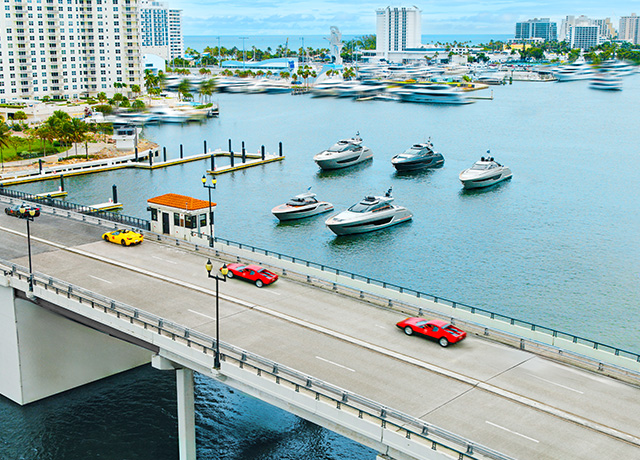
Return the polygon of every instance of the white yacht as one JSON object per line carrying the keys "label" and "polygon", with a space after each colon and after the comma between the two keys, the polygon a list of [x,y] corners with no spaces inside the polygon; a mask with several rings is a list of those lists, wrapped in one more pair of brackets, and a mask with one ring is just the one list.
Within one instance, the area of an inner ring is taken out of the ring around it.
{"label": "white yacht", "polygon": [[590,81],[590,88],[594,89],[610,91],[622,91],[622,79],[617,73],[613,72],[600,72],[595,74]]}
{"label": "white yacht", "polygon": [[382,196],[366,196],[360,201],[341,213],[331,217],[325,222],[329,229],[337,235],[346,235],[370,232],[412,220],[412,213],[404,207],[392,204],[393,199],[391,195],[391,188]]}
{"label": "white yacht", "polygon": [[503,181],[511,179],[512,175],[510,168],[495,161],[493,157],[487,156],[476,162],[472,167],[461,172],[459,178],[465,189],[473,189],[486,187],[494,185]]}
{"label": "white yacht", "polygon": [[558,82],[562,82],[589,79],[593,73],[593,69],[591,65],[586,62],[581,56],[574,63],[558,67],[553,73]]}
{"label": "white yacht", "polygon": [[281,221],[286,221],[305,218],[326,212],[332,211],[334,208],[332,204],[324,201],[318,201],[316,198],[316,194],[309,191],[295,196],[283,204],[277,206],[272,209],[272,213]]}
{"label": "white yacht", "polygon": [[372,151],[367,147],[362,145],[362,140],[357,132],[356,138],[344,139],[339,141],[328,149],[316,154],[313,158],[320,168],[324,170],[330,170],[344,168],[372,159],[373,155]]}
{"label": "white yacht", "polygon": [[406,85],[402,87],[389,90],[389,92],[396,95],[402,102],[407,102],[446,104],[468,104],[474,102],[470,99],[461,91],[455,89],[448,85],[438,84],[418,84],[414,85]]}

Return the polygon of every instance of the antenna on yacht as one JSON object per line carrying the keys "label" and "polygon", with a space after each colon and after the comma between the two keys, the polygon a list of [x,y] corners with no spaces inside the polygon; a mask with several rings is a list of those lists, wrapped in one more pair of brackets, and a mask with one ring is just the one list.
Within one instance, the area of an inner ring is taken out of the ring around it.
{"label": "antenna on yacht", "polygon": [[391,197],[392,191],[392,185],[385,194],[385,197]]}

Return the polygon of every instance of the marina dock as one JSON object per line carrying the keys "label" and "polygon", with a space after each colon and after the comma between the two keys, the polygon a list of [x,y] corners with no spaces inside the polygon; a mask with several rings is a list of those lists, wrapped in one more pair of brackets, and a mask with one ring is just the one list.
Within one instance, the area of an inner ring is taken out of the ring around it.
{"label": "marina dock", "polygon": [[112,211],[119,210],[123,208],[123,204],[121,203],[110,201],[107,202],[91,205],[88,207],[92,209],[91,210],[90,212],[104,211]]}

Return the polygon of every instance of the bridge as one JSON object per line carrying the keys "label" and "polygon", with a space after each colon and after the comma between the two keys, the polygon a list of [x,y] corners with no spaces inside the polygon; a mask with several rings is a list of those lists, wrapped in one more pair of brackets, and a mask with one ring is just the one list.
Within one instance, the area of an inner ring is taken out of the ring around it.
{"label": "bridge", "polygon": [[[501,459],[636,458],[640,447],[639,401],[640,356],[626,351],[384,283],[218,239],[212,249],[149,233],[141,246],[127,248],[109,244],[99,238],[115,224],[99,218],[46,207],[31,228],[34,275],[29,277],[26,234],[23,221],[0,215],[0,347],[0,393],[22,405],[148,362],[158,369],[177,373],[180,459],[195,459],[195,424],[193,402],[193,371],[198,372],[351,438],[378,451],[384,459]],[[260,289],[237,280],[220,283],[219,325],[216,321],[215,286],[203,267],[208,257],[218,266],[233,261],[257,261],[282,275],[276,284]],[[467,340],[447,348],[406,335],[394,326],[402,317],[419,315],[449,319],[468,332]],[[221,367],[214,366],[217,326],[221,332]]]}

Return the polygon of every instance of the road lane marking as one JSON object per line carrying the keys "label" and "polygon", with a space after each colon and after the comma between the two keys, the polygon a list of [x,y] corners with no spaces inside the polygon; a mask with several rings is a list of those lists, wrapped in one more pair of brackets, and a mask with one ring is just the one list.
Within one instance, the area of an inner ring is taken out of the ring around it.
{"label": "road lane marking", "polygon": [[160,257],[154,256],[151,257],[154,258],[158,260],[172,264],[177,264],[177,262],[166,259]]}
{"label": "road lane marking", "polygon": [[535,439],[522,434],[517,432],[488,421],[486,421],[486,423],[493,426],[503,430],[519,436],[536,443],[539,443],[539,441]]}
{"label": "road lane marking", "polygon": [[188,309],[189,312],[202,316],[215,321],[215,318],[212,317],[194,310]]}
{"label": "road lane marking", "polygon": [[[249,308],[309,329],[385,355],[393,357],[446,377],[470,384],[488,392],[522,404],[624,441],[640,446],[640,438],[607,426],[567,412],[563,410],[476,379],[423,361],[382,347],[304,320],[231,296],[220,294],[221,299]],[[67,246],[42,238],[32,237],[32,240],[81,256],[93,259],[108,264],[196,291],[207,295],[214,296],[215,292],[207,288],[177,279],[117,260],[89,252],[85,250]],[[26,238],[26,233],[0,226],[0,231]]]}
{"label": "road lane marking", "polygon": [[95,276],[91,275],[89,275],[90,277],[95,279],[109,284],[113,284],[112,282]]}
{"label": "road lane marking", "polygon": [[581,394],[584,394],[584,392],[580,391],[564,385],[545,379],[540,377],[533,374],[528,374],[531,376],[548,383],[568,390]]}
{"label": "road lane marking", "polygon": [[387,329],[387,327],[385,326],[380,325],[376,325],[376,327],[383,329]]}
{"label": "road lane marking", "polygon": [[316,357],[316,358],[327,363],[331,364],[336,366],[347,370],[352,372],[356,372],[355,370],[337,363],[331,361],[321,357],[317,356]]}
{"label": "road lane marking", "polygon": [[272,290],[267,289],[267,290],[264,291],[267,292],[271,294],[277,295],[281,295],[281,293],[276,292]]}

